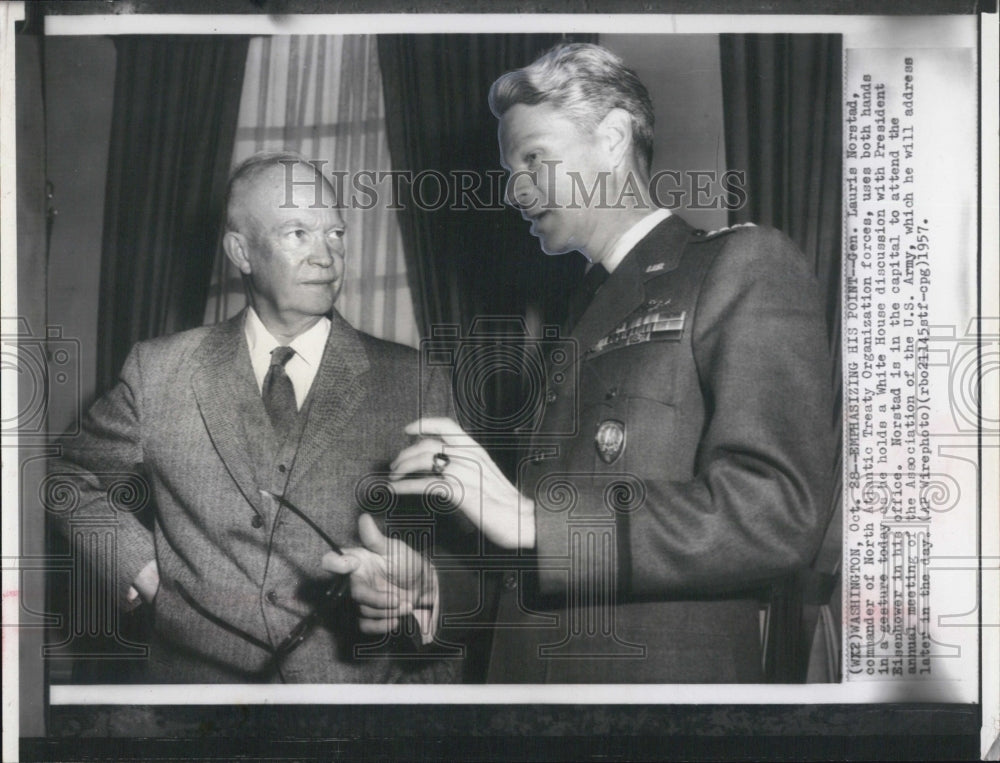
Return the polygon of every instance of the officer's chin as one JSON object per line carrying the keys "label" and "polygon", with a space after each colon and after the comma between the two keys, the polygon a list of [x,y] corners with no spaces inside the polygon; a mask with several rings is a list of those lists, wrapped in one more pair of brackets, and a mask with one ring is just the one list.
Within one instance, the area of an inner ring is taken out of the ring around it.
{"label": "officer's chin", "polygon": [[566,254],[575,250],[573,247],[561,242],[552,242],[538,236],[542,251],[549,256],[556,256]]}

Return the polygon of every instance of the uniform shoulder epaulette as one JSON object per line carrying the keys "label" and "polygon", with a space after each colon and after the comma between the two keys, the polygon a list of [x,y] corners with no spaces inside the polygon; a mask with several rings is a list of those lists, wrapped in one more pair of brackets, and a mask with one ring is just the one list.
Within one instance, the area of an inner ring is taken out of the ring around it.
{"label": "uniform shoulder epaulette", "polygon": [[728,234],[740,229],[757,227],[755,223],[748,222],[733,225],[707,232],[703,230],[696,230],[693,235],[700,241],[704,241]]}

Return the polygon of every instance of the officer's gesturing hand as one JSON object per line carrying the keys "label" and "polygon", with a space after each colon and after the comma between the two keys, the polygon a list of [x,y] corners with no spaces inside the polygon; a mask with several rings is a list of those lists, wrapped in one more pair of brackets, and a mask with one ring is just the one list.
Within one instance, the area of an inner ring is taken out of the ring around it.
{"label": "officer's gesturing hand", "polygon": [[534,502],[520,493],[503,474],[483,448],[451,418],[423,418],[408,425],[405,430],[408,434],[424,436],[421,440],[401,451],[391,465],[390,481],[398,494],[420,494],[438,488],[444,495],[449,488],[454,503],[491,541],[504,548],[532,548],[535,544]]}

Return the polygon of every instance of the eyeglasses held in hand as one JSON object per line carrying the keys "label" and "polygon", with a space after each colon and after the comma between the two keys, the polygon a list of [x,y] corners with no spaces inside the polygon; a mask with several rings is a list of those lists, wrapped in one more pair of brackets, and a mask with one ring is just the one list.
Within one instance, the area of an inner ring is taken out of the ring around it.
{"label": "eyeglasses held in hand", "polygon": [[[293,628],[282,642],[276,647],[231,624],[209,611],[195,600],[180,582],[176,584],[179,594],[185,602],[201,615],[221,628],[270,653],[269,660],[255,673],[261,682],[270,680],[278,671],[284,660],[299,646],[305,641],[320,621],[322,611],[331,607],[344,597],[350,586],[350,575],[336,575],[330,582],[311,611]],[[342,551],[338,544],[306,514],[285,498],[265,490],[260,490],[263,496],[272,498],[282,507],[299,517],[315,532],[319,535],[333,552],[342,555]]]}

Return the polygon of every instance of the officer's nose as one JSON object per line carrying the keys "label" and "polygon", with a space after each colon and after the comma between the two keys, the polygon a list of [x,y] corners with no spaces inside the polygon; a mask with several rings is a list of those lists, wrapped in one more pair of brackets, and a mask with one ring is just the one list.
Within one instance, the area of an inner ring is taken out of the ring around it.
{"label": "officer's nose", "polygon": [[536,201],[536,179],[534,173],[523,170],[512,173],[506,184],[505,195],[507,204],[517,209],[527,209]]}

